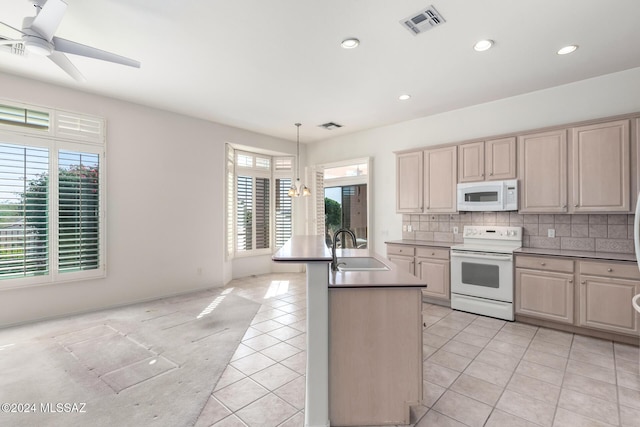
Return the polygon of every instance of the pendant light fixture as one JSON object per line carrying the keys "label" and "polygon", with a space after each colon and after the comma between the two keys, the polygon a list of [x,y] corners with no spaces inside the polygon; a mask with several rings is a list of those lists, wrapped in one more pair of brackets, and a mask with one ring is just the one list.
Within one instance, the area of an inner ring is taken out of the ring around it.
{"label": "pendant light fixture", "polygon": [[296,158],[297,170],[297,177],[295,183],[292,184],[288,192],[288,197],[310,196],[311,192],[307,186],[302,184],[300,180],[300,160],[299,151],[300,145],[299,132],[299,128],[301,125],[301,123],[294,123],[297,128],[297,154]]}

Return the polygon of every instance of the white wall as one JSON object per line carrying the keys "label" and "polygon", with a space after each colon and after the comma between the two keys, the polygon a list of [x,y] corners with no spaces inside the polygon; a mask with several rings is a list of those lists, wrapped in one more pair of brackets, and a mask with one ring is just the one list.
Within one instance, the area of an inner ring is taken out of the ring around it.
{"label": "white wall", "polygon": [[620,72],[540,91],[383,127],[318,142],[308,147],[308,161],[311,165],[369,156],[373,157],[371,216],[370,230],[373,237],[373,250],[379,254],[386,254],[385,241],[401,239],[402,216],[395,213],[395,151],[458,141],[590,119],[640,111],[640,68]]}
{"label": "white wall", "polygon": [[100,116],[107,119],[107,279],[102,279],[0,291],[0,326],[134,302],[199,289],[224,285],[234,274],[232,264],[225,261],[224,217],[225,149],[226,142],[295,154],[295,143],[101,96],[89,94],[0,73],[0,97],[4,99]]}

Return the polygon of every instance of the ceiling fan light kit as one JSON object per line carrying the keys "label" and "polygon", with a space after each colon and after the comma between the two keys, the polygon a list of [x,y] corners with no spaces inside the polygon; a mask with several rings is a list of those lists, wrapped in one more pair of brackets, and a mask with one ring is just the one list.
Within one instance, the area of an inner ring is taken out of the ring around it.
{"label": "ceiling fan light kit", "polygon": [[140,62],[129,58],[54,36],[63,18],[67,8],[67,3],[62,0],[32,0],[37,12],[35,17],[27,17],[23,18],[22,31],[3,22],[5,26],[22,34],[21,39],[4,39],[1,44],[22,45],[26,51],[41,56],[47,57],[70,76],[80,82],[87,81],[84,77],[65,55],[65,53],[87,57],[133,67],[140,68]]}

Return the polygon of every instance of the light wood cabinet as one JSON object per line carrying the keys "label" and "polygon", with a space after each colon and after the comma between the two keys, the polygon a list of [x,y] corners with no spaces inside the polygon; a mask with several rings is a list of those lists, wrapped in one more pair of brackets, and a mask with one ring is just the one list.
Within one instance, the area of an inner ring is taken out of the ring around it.
{"label": "light wood cabinet", "polygon": [[636,263],[595,262],[587,261],[578,262],[580,274],[579,299],[579,325],[592,328],[625,334],[631,334],[636,335],[640,332],[638,314],[634,309],[631,303],[632,297],[640,292],[640,275]]}
{"label": "light wood cabinet", "polygon": [[423,187],[423,154],[421,150],[416,152],[404,153],[396,154],[396,212],[401,213],[422,213],[424,192]]}
{"label": "light wood cabinet", "polygon": [[399,267],[400,269],[413,275],[415,275],[415,264],[414,257],[401,256],[397,255],[388,255],[388,259]]}
{"label": "light wood cabinet", "polygon": [[459,149],[458,182],[484,181],[485,167],[484,142],[473,142],[475,143],[460,144]]}
{"label": "light wood cabinet", "polygon": [[423,154],[424,158],[424,181],[423,185],[424,191],[424,213],[453,213],[457,211],[457,202],[456,198],[457,182],[457,146],[452,146],[444,148],[425,150]]}
{"label": "light wood cabinet", "polygon": [[387,244],[387,258],[392,262],[397,265],[400,269],[413,275],[415,275],[415,262],[414,258],[415,252],[415,248],[411,246],[394,244]]}
{"label": "light wood cabinet", "polygon": [[571,165],[571,200],[569,212],[573,213],[606,212],[630,212],[630,131],[629,120],[616,121],[572,128],[570,145],[572,158]]}
{"label": "light wood cabinet", "polygon": [[450,300],[450,271],[449,250],[426,247],[417,247],[415,261],[415,275],[423,281],[427,286],[422,291],[423,296],[448,300]]}
{"label": "light wood cabinet", "polygon": [[636,262],[612,261],[597,261],[547,256],[518,255],[515,261],[515,311],[517,315],[569,325],[579,331],[576,327],[636,337],[640,332],[640,315],[634,309],[631,303],[632,297],[640,292],[640,274]]}
{"label": "light wood cabinet", "polygon": [[331,288],[329,292],[329,349],[329,416],[331,425],[348,426],[379,425],[384,423],[395,424],[410,424],[410,406],[420,404],[423,394],[422,326],[421,297],[419,288],[375,288],[341,289]]}
{"label": "light wood cabinet", "polygon": [[445,248],[424,246],[415,246],[395,244],[387,244],[387,258],[392,262],[405,271],[407,271],[419,278],[428,286],[422,290],[423,296],[436,299],[450,301],[450,262],[449,249]]}
{"label": "light wood cabinet", "polygon": [[463,144],[459,145],[458,182],[468,182],[488,180],[497,180],[512,179],[516,178],[516,141],[515,137],[506,138]]}
{"label": "light wood cabinet", "polygon": [[567,144],[566,129],[556,131],[518,136],[519,175],[520,181],[519,195],[520,199],[520,213],[562,213],[567,212]]}
{"label": "light wood cabinet", "polygon": [[574,285],[573,260],[557,259],[543,257],[517,256],[515,274],[515,312],[522,315],[569,324],[574,324]]}

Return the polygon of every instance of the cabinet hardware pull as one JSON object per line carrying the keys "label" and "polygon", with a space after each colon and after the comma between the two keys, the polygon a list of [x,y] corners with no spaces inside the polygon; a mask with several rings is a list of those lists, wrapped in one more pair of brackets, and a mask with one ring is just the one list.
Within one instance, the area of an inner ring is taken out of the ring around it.
{"label": "cabinet hardware pull", "polygon": [[431,255],[434,256],[435,254],[436,253],[432,252]]}
{"label": "cabinet hardware pull", "polygon": [[608,272],[612,272],[614,270],[612,268],[608,268],[607,270]]}
{"label": "cabinet hardware pull", "polygon": [[490,176],[493,176],[493,172],[492,173],[491,171]]}
{"label": "cabinet hardware pull", "polygon": [[586,281],[581,281],[581,284],[586,284]]}
{"label": "cabinet hardware pull", "polygon": [[542,265],[540,266],[544,266],[547,264],[544,262],[539,263]]}
{"label": "cabinet hardware pull", "polygon": [[580,204],[575,204],[574,207],[578,207],[579,205]]}
{"label": "cabinet hardware pull", "polygon": [[563,205],[563,209],[566,209],[567,207],[567,205]]}
{"label": "cabinet hardware pull", "polygon": [[573,283],[573,281],[574,280],[570,279],[569,278],[568,283]]}

